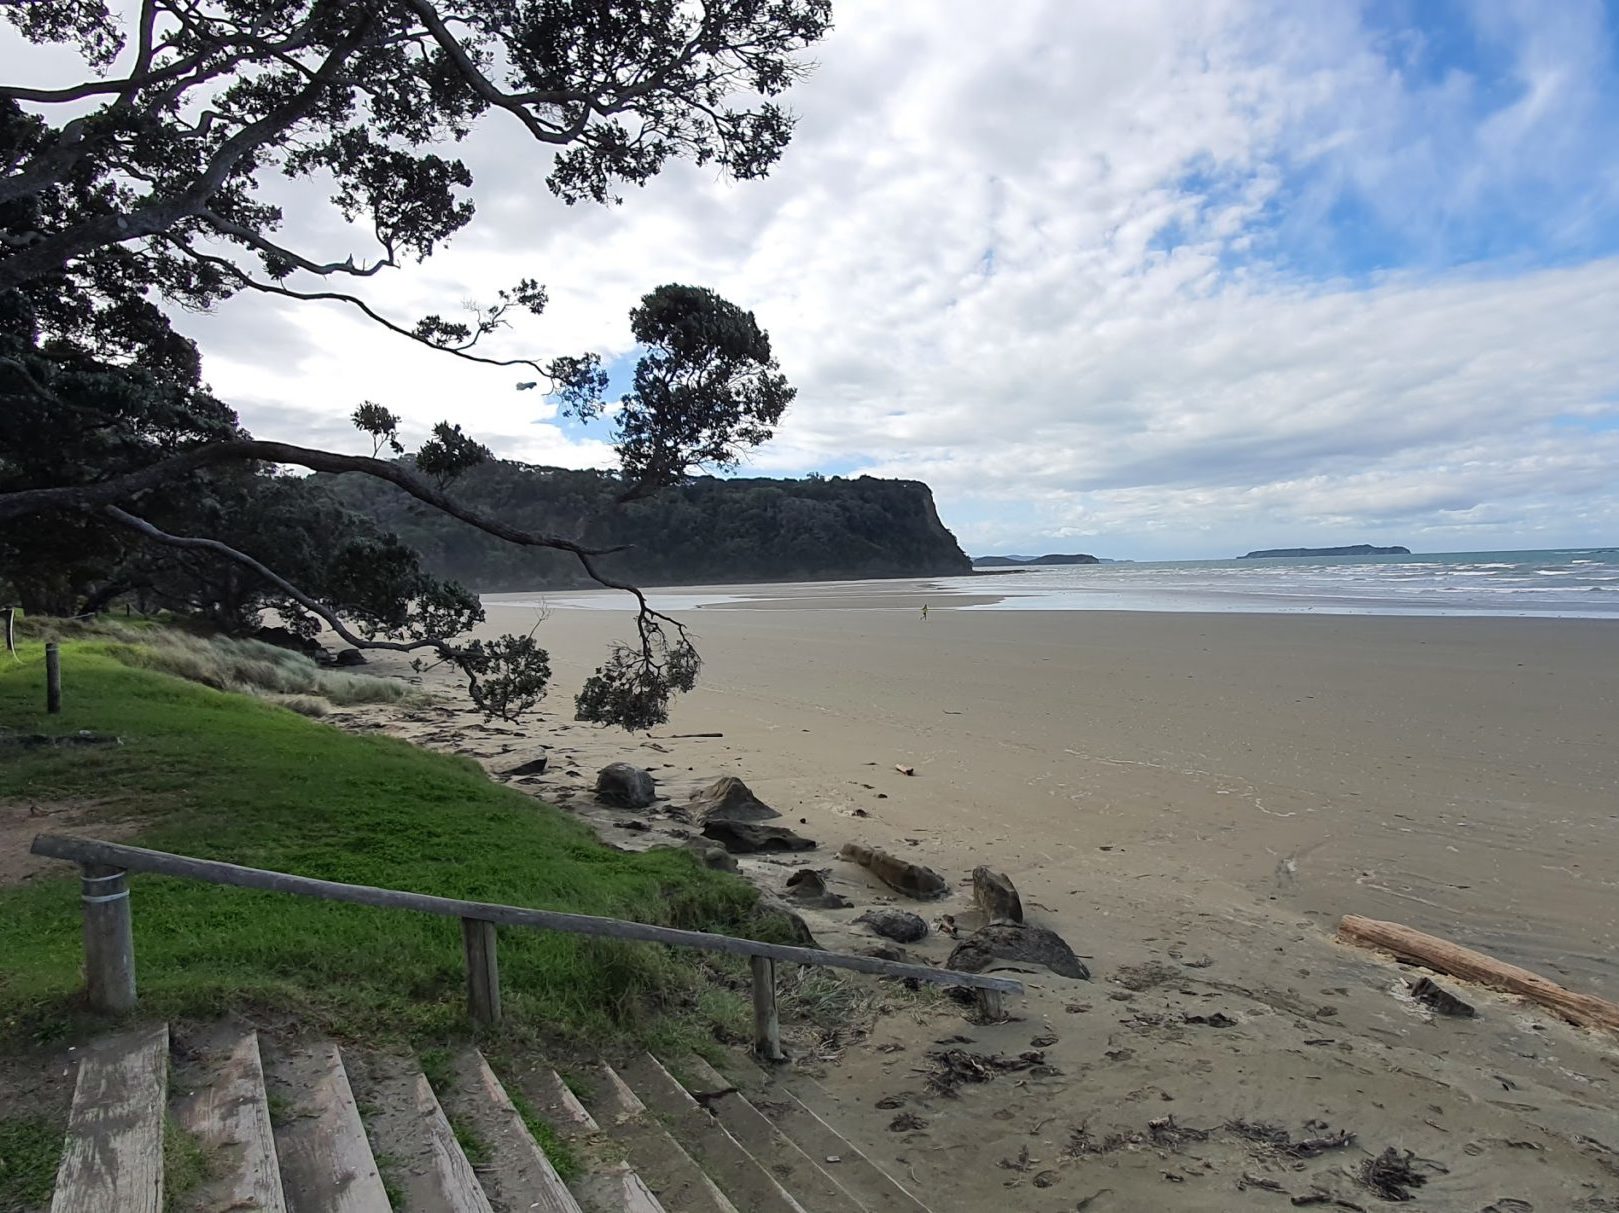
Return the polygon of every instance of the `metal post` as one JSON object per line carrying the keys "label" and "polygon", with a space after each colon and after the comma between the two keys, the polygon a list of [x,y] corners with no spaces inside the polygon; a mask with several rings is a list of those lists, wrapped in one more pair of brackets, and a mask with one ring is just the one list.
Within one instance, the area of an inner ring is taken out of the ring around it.
{"label": "metal post", "polygon": [[127,874],[124,869],[96,864],[82,864],[82,883],[86,987],[89,1006],[99,1013],[117,1014],[131,1011],[136,1005],[136,988],[131,911]]}
{"label": "metal post", "polygon": [[756,1054],[765,1061],[781,1061],[786,1059],[780,1044],[779,1022],[776,999],[775,962],[771,958],[754,955],[751,959],[754,1014],[754,1045]]}
{"label": "metal post", "polygon": [[55,642],[47,642],[46,650],[47,712],[53,715],[61,712],[61,674],[59,645]]}
{"label": "metal post", "polygon": [[465,917],[461,919],[466,963],[469,1013],[473,1021],[480,1026],[493,1027],[500,1023],[502,1015],[501,1008],[495,923],[484,920]]}

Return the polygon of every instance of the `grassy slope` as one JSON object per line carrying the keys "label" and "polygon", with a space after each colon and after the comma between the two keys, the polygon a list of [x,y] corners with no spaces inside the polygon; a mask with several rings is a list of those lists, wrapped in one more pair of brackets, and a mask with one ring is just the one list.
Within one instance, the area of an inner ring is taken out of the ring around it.
{"label": "grassy slope", "polygon": [[[702,869],[686,852],[617,853],[557,810],[491,783],[471,761],[430,753],[389,738],[353,736],[267,704],[119,664],[91,643],[64,646],[64,713],[51,719],[42,714],[42,646],[25,647],[22,666],[0,660],[0,726],[51,733],[87,729],[116,732],[126,743],[117,749],[10,752],[0,763],[0,801],[104,800],[109,817],[141,816],[144,825],[131,841],[156,848],[345,881],[696,927],[739,929],[752,914],[755,892],[736,878]],[[454,920],[138,875],[132,878],[137,966],[143,1014],[205,1016],[234,1006],[281,1013],[347,1038],[393,1036],[420,1041],[461,1030],[465,1007],[459,924]],[[652,947],[523,930],[503,930],[499,955],[506,1012],[512,1029],[585,1036],[662,1031],[659,1010],[688,1004],[734,1024],[739,1009],[700,980],[690,958]],[[0,894],[0,1039],[48,1035],[72,1019],[80,980],[81,950],[76,871],[64,863],[60,877],[40,877]]]}

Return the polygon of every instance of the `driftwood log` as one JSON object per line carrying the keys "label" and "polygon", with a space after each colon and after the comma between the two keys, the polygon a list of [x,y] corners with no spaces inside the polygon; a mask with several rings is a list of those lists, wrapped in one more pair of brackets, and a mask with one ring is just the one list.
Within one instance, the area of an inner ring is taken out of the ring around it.
{"label": "driftwood log", "polygon": [[1339,937],[1345,941],[1387,951],[1401,960],[1419,964],[1435,971],[1524,997],[1545,1007],[1576,1026],[1603,1028],[1619,1034],[1619,1004],[1591,995],[1573,992],[1542,976],[1459,945],[1400,924],[1346,914],[1339,926]]}

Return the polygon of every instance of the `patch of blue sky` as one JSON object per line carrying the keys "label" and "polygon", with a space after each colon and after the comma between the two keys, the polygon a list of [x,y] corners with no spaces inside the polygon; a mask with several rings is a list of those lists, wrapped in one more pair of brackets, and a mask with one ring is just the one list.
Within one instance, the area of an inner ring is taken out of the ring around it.
{"label": "patch of blue sky", "polygon": [[[603,394],[605,401],[616,402],[632,388],[634,368],[640,354],[633,352],[604,361],[603,368],[608,376],[608,385]],[[573,439],[585,438],[608,439],[613,425],[611,417],[605,416],[583,422],[559,413],[553,421],[546,421],[541,424],[554,424],[564,434]]]}
{"label": "patch of blue sky", "polygon": [[[1619,4],[1565,0],[1542,10],[1438,0],[1371,0],[1362,15],[1387,68],[1358,107],[1314,115],[1276,150],[1279,187],[1247,225],[1241,257],[1306,279],[1368,281],[1387,270],[1441,271],[1480,262],[1507,262],[1522,270],[1571,264],[1619,253],[1619,187],[1612,170],[1612,149],[1619,145]],[[1240,186],[1196,164],[1177,183],[1205,214]],[[1167,225],[1153,244],[1164,251],[1198,236],[1197,222]]]}
{"label": "patch of blue sky", "polygon": [[1611,411],[1595,415],[1563,415],[1553,418],[1550,423],[1554,430],[1569,431],[1592,434],[1619,432],[1619,407]]}

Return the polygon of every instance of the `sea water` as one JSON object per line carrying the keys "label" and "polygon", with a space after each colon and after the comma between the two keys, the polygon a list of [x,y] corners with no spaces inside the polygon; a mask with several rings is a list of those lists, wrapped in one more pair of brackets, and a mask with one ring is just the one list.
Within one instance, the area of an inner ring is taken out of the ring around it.
{"label": "sea water", "polygon": [[945,594],[996,594],[1000,600],[966,609],[1107,610],[1342,614],[1597,617],[1619,618],[1619,547],[1549,550],[1157,562],[1029,567],[1002,577],[980,575],[942,579],[937,584]]}

